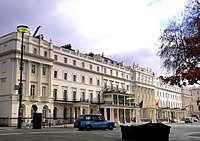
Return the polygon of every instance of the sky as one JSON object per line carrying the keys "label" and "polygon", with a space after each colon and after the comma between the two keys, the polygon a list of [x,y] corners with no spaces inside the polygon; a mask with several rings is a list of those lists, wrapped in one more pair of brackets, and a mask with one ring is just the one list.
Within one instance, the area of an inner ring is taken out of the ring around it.
{"label": "sky", "polygon": [[32,36],[38,26],[41,26],[37,34],[43,34],[45,40],[50,41],[51,38],[54,45],[61,46],[70,43],[74,50],[78,50],[82,53],[88,53],[92,52],[95,54],[100,54],[104,53],[105,57],[107,57],[118,62],[123,61],[127,67],[137,63],[140,67],[152,69],[158,77],[160,75],[165,75],[160,58],[156,55],[160,44],[158,40],[162,30],[167,25],[168,21],[174,17],[180,16],[180,13],[184,10],[187,0],[0,0],[0,36],[4,35],[17,30],[16,27],[19,25],[27,25],[31,31]]}

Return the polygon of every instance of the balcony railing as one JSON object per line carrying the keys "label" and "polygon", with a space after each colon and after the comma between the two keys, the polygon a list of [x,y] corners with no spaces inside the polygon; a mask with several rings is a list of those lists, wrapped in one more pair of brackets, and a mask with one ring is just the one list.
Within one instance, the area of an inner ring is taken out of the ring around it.
{"label": "balcony railing", "polygon": [[77,102],[81,102],[81,99],[76,99],[72,98],[74,99],[64,98],[54,98],[54,101],[57,102],[71,102],[76,103]]}
{"label": "balcony railing", "polygon": [[103,93],[116,93],[125,94],[127,91],[127,89],[122,88],[118,88],[114,87],[104,86]]}
{"label": "balcony railing", "polygon": [[93,104],[99,104],[103,105],[101,104],[116,106],[123,106],[134,107],[138,106],[134,103],[132,102],[119,102],[113,101],[99,100],[101,101],[97,100],[82,99],[81,98],[79,99],[57,99],[59,98],[53,100],[56,102],[63,102],[61,103],[65,102],[76,103],[80,102],[78,103]]}

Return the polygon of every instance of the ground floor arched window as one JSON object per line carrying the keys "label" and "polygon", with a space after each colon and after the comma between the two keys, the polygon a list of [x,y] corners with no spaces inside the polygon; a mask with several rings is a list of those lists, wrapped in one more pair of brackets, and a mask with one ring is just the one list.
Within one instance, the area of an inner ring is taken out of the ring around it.
{"label": "ground floor arched window", "polygon": [[63,111],[63,118],[66,119],[67,117],[67,108],[65,107]]}
{"label": "ground floor arched window", "polygon": [[48,113],[48,106],[46,104],[43,108],[42,113],[42,117],[46,118]]}
{"label": "ground floor arched window", "polygon": [[54,107],[53,114],[53,118],[56,119],[57,117],[57,111],[58,113],[57,108],[58,107]]}

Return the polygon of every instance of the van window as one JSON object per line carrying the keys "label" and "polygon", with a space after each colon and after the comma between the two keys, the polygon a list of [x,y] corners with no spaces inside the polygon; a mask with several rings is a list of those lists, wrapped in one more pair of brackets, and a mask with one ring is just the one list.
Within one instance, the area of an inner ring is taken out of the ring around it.
{"label": "van window", "polygon": [[91,120],[91,116],[86,116],[85,119],[86,121],[90,121]]}

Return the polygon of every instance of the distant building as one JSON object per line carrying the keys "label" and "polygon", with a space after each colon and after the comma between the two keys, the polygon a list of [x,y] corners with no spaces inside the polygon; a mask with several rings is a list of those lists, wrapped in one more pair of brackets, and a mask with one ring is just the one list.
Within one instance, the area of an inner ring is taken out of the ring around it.
{"label": "distant building", "polygon": [[[137,65],[129,66],[125,66],[123,62],[118,62],[108,58],[103,55],[90,53],[86,54],[73,50],[71,44],[65,45],[60,47],[56,46],[51,42],[44,40],[43,36],[33,37],[27,34],[24,39],[24,52],[23,75],[22,113],[24,120],[30,122],[34,112],[42,113],[42,115],[49,123],[54,124],[66,122],[72,122],[81,114],[91,113],[94,114],[103,114],[105,118],[119,123],[124,122],[156,121],[159,118],[163,120],[175,118],[179,119],[184,118],[183,101],[183,94],[180,88],[161,84],[161,80],[158,80],[151,69],[141,67]],[[0,37],[0,107],[0,124],[3,122],[8,125],[16,125],[17,121],[19,100],[18,95],[18,90],[20,71],[19,72],[20,58],[21,34],[14,32]],[[1,120],[9,117],[13,120]],[[157,102],[159,102],[157,107]]]}
{"label": "distant building", "polygon": [[200,103],[198,102],[200,99],[200,87],[198,86],[194,86],[190,88],[190,101],[191,107],[190,108],[192,117],[193,116],[198,116],[196,117],[200,118]]}
{"label": "distant building", "polygon": [[155,97],[157,105],[157,118],[159,119],[161,118],[162,120],[169,121],[175,119],[179,121],[181,121],[185,116],[185,110],[183,110],[183,95],[182,88],[181,88],[177,86],[166,85],[160,82],[163,82],[158,78],[159,79],[155,79],[154,82],[156,89],[155,93]]}

